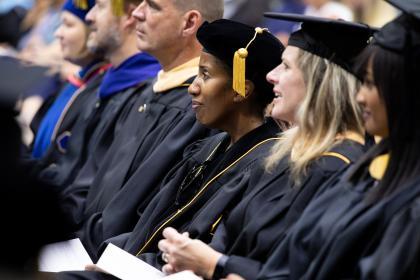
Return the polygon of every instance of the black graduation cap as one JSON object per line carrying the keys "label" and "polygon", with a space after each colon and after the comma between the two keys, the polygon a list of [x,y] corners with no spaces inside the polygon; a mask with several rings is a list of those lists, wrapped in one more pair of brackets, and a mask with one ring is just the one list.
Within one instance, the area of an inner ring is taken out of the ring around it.
{"label": "black graduation cap", "polygon": [[206,22],[202,24],[197,33],[197,37],[205,51],[213,55],[224,62],[233,69],[233,89],[243,96],[245,93],[245,78],[254,82],[264,93],[273,94],[272,87],[266,80],[265,75],[281,63],[281,55],[284,47],[279,40],[265,29],[256,28],[237,22],[225,19],[220,19],[210,23]]}
{"label": "black graduation cap", "polygon": [[416,0],[386,0],[391,4],[403,12],[403,14],[396,19],[385,25],[374,37],[374,43],[379,45],[382,47],[395,52],[407,54],[410,53],[408,49],[414,50],[420,48],[420,1]]}
{"label": "black graduation cap", "polygon": [[294,14],[282,13],[265,13],[264,16],[271,18],[302,23],[301,29],[292,33],[289,39],[289,45],[294,46],[329,60],[335,63],[348,71],[353,73],[353,61],[358,54],[368,45],[373,34],[376,30],[371,28],[367,25],[339,20]]}

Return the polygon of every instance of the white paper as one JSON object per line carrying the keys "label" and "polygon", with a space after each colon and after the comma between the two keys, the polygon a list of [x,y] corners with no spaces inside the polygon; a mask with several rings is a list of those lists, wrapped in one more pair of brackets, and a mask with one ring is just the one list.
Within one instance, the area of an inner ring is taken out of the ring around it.
{"label": "white paper", "polygon": [[38,261],[39,269],[41,271],[50,272],[54,272],[74,270],[84,270],[87,264],[92,264],[92,261],[89,256],[82,244],[79,238],[70,240],[51,244],[44,246],[41,250]]}
{"label": "white paper", "polygon": [[96,265],[101,269],[123,280],[132,280],[145,279],[150,280],[161,279],[166,275],[160,271],[136,257],[123,250],[112,244],[109,244],[104,251]]}
{"label": "white paper", "polygon": [[193,272],[189,271],[185,271],[177,273],[162,278],[162,280],[201,280],[204,279],[194,274]]}

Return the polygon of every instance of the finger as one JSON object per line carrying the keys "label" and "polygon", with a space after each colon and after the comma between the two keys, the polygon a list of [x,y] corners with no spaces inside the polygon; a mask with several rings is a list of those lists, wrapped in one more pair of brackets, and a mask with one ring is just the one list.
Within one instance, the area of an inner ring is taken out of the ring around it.
{"label": "finger", "polygon": [[162,260],[166,263],[169,263],[169,255],[168,254],[164,252],[163,254],[162,252],[161,258],[162,256]]}
{"label": "finger", "polygon": [[175,238],[180,235],[177,230],[171,227],[168,227],[163,230],[162,235],[167,239],[171,241]]}
{"label": "finger", "polygon": [[163,239],[158,242],[158,247],[160,251],[164,252],[168,252],[169,247],[171,246],[170,242],[167,241],[169,240]]}
{"label": "finger", "polygon": [[88,271],[96,271],[97,268],[95,264],[88,264],[86,265],[85,266],[85,270]]}
{"label": "finger", "polygon": [[85,266],[85,270],[88,271],[95,271],[97,272],[108,273],[106,272],[100,268],[95,264],[88,264]]}
{"label": "finger", "polygon": [[226,279],[225,277],[224,280],[244,280],[243,278],[236,274],[229,274]]}
{"label": "finger", "polygon": [[171,274],[175,273],[175,271],[173,267],[169,264],[167,264],[162,267],[162,271],[167,274]]}
{"label": "finger", "polygon": [[189,238],[189,232],[183,232],[182,235]]}
{"label": "finger", "polygon": [[174,245],[176,244],[181,245],[188,240],[188,237],[180,233],[174,229],[169,227],[164,230],[163,236],[170,242]]}

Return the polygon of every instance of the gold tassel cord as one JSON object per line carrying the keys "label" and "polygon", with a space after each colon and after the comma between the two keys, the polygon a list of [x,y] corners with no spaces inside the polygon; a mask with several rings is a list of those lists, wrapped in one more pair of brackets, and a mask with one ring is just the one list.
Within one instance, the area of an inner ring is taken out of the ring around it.
{"label": "gold tassel cord", "polygon": [[88,5],[87,0],[74,0],[74,2],[73,2],[77,8],[84,10],[87,10],[88,9]]}
{"label": "gold tassel cord", "polygon": [[111,0],[112,4],[112,9],[114,13],[114,15],[119,17],[124,15],[124,0]]}
{"label": "gold tassel cord", "polygon": [[269,30],[257,27],[255,31],[254,37],[250,41],[245,48],[241,48],[235,52],[233,60],[233,89],[240,95],[244,97],[246,96],[245,84],[246,68],[246,59],[248,55],[248,48],[256,38],[258,34],[262,34],[265,31]]}

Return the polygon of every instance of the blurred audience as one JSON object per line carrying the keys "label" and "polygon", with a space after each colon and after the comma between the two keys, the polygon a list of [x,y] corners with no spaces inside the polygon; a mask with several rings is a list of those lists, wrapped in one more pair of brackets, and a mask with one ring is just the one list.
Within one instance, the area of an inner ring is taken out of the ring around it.
{"label": "blurred audience", "polygon": [[[339,1],[331,0],[271,0],[269,10],[275,12],[299,14],[345,20],[365,23],[375,27],[380,27],[396,16],[396,10],[389,4],[382,0],[343,0]],[[289,34],[300,27],[295,23],[283,21],[277,21],[270,19],[262,19],[261,24],[266,27],[280,39],[283,44],[287,44]]]}
{"label": "blurred audience", "polygon": [[261,21],[264,12],[268,11],[270,6],[270,0],[224,0],[225,4],[224,14],[224,18],[233,20],[248,24],[249,25],[254,26],[258,25]]}

